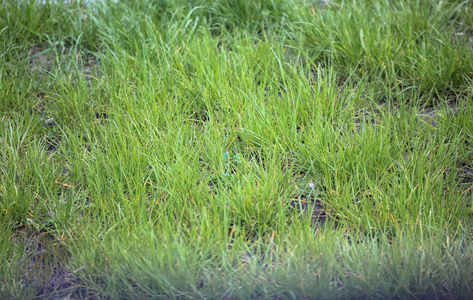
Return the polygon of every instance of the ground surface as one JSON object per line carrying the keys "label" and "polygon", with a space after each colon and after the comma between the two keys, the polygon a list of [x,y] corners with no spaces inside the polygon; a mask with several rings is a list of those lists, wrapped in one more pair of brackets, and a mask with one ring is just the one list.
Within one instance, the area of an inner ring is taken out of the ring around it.
{"label": "ground surface", "polygon": [[0,226],[6,229],[0,232],[0,299],[111,299],[204,298],[208,299],[419,298],[463,299],[473,297],[472,195],[473,179],[473,2],[437,1],[265,1],[26,1],[0,0]]}

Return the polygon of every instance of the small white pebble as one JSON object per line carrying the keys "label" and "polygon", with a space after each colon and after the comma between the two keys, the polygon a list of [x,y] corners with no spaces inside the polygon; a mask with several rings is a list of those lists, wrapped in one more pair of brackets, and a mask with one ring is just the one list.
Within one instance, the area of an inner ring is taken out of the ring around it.
{"label": "small white pebble", "polygon": [[45,126],[49,126],[54,124],[54,119],[52,118],[48,118],[50,119],[45,120]]}
{"label": "small white pebble", "polygon": [[312,189],[315,188],[315,183],[311,180],[309,184],[309,185]]}

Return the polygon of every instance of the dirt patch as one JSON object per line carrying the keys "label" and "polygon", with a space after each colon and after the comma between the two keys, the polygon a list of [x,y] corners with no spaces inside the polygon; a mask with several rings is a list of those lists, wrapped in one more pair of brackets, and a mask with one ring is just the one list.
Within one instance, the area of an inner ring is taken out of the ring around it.
{"label": "dirt patch", "polygon": [[46,232],[41,232],[37,233],[27,229],[23,229],[15,232],[12,239],[18,248],[23,249],[23,254],[17,264],[16,272],[22,280],[24,285],[37,291],[36,297],[50,299],[55,295],[60,295],[62,291],[69,289],[73,285],[74,279],[74,275],[67,270],[67,264],[71,258],[70,254],[60,242],[50,234]]}
{"label": "dirt patch", "polygon": [[464,162],[459,165],[457,169],[458,173],[457,174],[458,182],[458,187],[461,192],[464,196],[465,202],[465,207],[472,209],[473,205],[473,167],[471,164]]}
{"label": "dirt patch", "polygon": [[[438,126],[437,122],[441,112],[437,107],[433,107],[425,110],[418,114],[418,116],[424,120],[432,125],[432,127],[437,128]],[[445,111],[446,115],[449,116],[455,115],[460,110],[459,103],[458,103],[454,101],[451,101],[447,103],[447,108]]]}
{"label": "dirt patch", "polygon": [[296,187],[296,193],[292,199],[291,198],[290,207],[296,210],[303,215],[310,214],[311,219],[311,223],[317,227],[324,225],[329,218],[324,208],[323,193],[318,185],[315,180],[306,174],[300,174],[294,179],[294,183]]}
{"label": "dirt patch", "polygon": [[464,185],[468,185],[470,186],[469,190],[471,190],[473,186],[473,166],[472,166],[467,163],[464,163],[459,166],[459,172],[460,184]]}

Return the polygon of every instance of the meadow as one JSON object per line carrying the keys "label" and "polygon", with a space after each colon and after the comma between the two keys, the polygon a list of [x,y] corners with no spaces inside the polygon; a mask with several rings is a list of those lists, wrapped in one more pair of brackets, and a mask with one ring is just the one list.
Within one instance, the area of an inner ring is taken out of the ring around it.
{"label": "meadow", "polygon": [[158,0],[76,1],[0,0],[0,299],[467,299],[473,296],[473,2],[421,0],[330,0]]}

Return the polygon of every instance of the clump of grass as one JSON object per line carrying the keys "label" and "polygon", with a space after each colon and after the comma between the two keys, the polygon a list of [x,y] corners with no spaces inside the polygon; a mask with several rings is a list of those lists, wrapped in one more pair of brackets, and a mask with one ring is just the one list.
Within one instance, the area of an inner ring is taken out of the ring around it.
{"label": "clump of grass", "polygon": [[463,19],[463,12],[471,5],[469,1],[462,3],[427,1],[403,1],[391,2],[363,1],[341,1],[322,8],[318,5],[307,7],[312,13],[305,14],[299,25],[304,36],[303,42],[316,59],[327,57],[335,63],[341,73],[350,74],[355,70],[359,75],[370,74],[370,79],[385,87],[383,91],[399,85],[404,89],[414,88],[421,91],[446,92],[465,92],[468,88],[472,70],[471,58],[471,38],[463,38],[464,31],[469,31],[468,25],[454,21]]}

